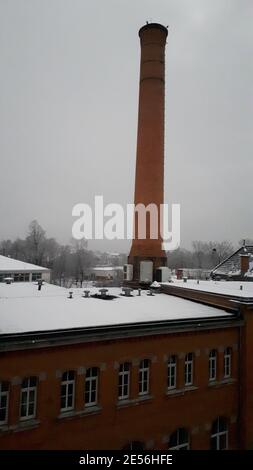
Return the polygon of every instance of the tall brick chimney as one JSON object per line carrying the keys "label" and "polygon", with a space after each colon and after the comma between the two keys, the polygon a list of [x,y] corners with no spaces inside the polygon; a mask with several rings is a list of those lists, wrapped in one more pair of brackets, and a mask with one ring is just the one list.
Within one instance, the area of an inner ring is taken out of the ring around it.
{"label": "tall brick chimney", "polygon": [[[158,210],[158,220],[160,228],[160,206],[164,201],[164,119],[165,97],[165,48],[168,32],[167,28],[162,25],[155,23],[150,23],[142,27],[139,32],[141,51],[139,94],[139,104],[138,123],[137,146],[136,168],[135,187],[135,197],[134,201],[135,205],[140,204],[147,206],[152,203],[156,205]],[[147,217],[146,229],[146,239],[137,239],[139,219],[135,213],[135,234],[128,259],[128,263],[133,265],[133,276],[134,280],[139,280],[140,272],[140,261],[153,261],[153,277],[156,268],[167,264],[166,252],[162,250],[162,240],[160,233],[157,239],[150,238],[149,221],[149,217]]]}
{"label": "tall brick chimney", "polygon": [[240,255],[240,267],[241,275],[244,276],[245,274],[249,269],[249,266],[250,254],[246,252],[241,254]]}

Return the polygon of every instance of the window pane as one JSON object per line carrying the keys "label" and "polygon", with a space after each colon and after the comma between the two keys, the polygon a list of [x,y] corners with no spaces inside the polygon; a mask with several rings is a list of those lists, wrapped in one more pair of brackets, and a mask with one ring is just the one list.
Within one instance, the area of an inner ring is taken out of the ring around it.
{"label": "window pane", "polygon": [[9,390],[9,383],[7,382],[1,382],[0,385],[0,390],[3,392],[5,392]]}
{"label": "window pane", "polygon": [[179,431],[179,443],[181,444],[187,442],[188,442],[188,433],[186,429],[182,428],[180,428]]}
{"label": "window pane", "polygon": [[169,443],[169,447],[173,447],[177,446],[177,431],[175,432],[171,435]]}
{"label": "window pane", "polygon": [[69,395],[68,398],[67,406],[70,407],[72,407],[73,395]]}
{"label": "window pane", "polygon": [[30,380],[30,385],[31,387],[36,386],[37,381],[36,377],[31,377]]}
{"label": "window pane", "polygon": [[227,448],[226,441],[227,443],[226,433],[221,435],[220,436],[220,450],[223,450]]}
{"label": "window pane", "polygon": [[219,421],[219,431],[226,431],[227,429],[227,422],[224,418],[220,418]]}
{"label": "window pane", "polygon": [[215,420],[212,425],[212,432],[210,433],[215,434],[218,432],[218,420]]}
{"label": "window pane", "polygon": [[28,397],[27,391],[23,391],[21,397],[21,402],[23,404],[21,405],[26,404],[27,400],[27,395]]}
{"label": "window pane", "polygon": [[28,380],[30,379],[26,378],[22,381],[22,388],[27,388],[28,386]]}
{"label": "window pane", "polygon": [[21,417],[27,416],[26,415],[26,406],[25,405],[21,405]]}
{"label": "window pane", "polygon": [[30,403],[29,405],[28,412],[29,417],[30,416],[34,414],[34,410],[35,408],[34,403]]}
{"label": "window pane", "polygon": [[212,437],[211,440],[211,450],[217,450],[217,437]]}
{"label": "window pane", "polygon": [[64,409],[66,407],[65,402],[65,396],[63,397],[61,397],[61,409]]}
{"label": "window pane", "polygon": [[62,376],[62,381],[67,381],[68,373],[69,372],[64,372]]}
{"label": "window pane", "polygon": [[2,395],[0,398],[0,406],[1,408],[5,408],[7,404],[7,395]]}
{"label": "window pane", "polygon": [[6,409],[2,408],[0,408],[0,422],[3,421],[1,422],[5,421],[6,417]]}
{"label": "window pane", "polygon": [[69,380],[74,380],[74,371],[69,371]]}

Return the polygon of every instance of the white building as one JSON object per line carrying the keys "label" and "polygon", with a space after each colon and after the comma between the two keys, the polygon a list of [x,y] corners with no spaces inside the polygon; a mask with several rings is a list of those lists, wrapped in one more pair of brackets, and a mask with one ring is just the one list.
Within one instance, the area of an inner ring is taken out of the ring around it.
{"label": "white building", "polygon": [[42,279],[47,282],[50,282],[51,274],[51,270],[47,268],[28,263],[22,261],[16,260],[12,258],[0,255],[0,282],[4,282],[5,278],[12,278],[14,282],[30,282],[35,281],[39,279]]}

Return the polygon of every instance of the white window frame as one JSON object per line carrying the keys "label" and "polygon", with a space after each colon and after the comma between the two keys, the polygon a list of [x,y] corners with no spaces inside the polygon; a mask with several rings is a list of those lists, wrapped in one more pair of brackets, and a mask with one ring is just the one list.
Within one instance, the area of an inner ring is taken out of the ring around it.
{"label": "white window frame", "polygon": [[[232,375],[232,348],[230,347],[226,347],[224,351],[224,378],[230,378]],[[228,369],[228,373],[227,371]]]}
{"label": "white window frame", "polygon": [[[85,379],[85,407],[89,407],[97,405],[98,399],[98,374],[99,372],[97,367],[91,367],[87,369]],[[91,401],[91,396],[94,391],[95,389],[95,400]],[[93,369],[96,369],[96,375],[92,375],[93,373]],[[91,370],[91,375],[87,377],[87,373]],[[89,397],[87,402],[86,398],[87,392]],[[95,383],[95,387],[94,389],[94,385]]]}
{"label": "white window frame", "polygon": [[170,355],[168,359],[168,363],[167,364],[168,368],[167,385],[168,390],[171,390],[176,388],[177,382],[177,360],[176,355]]}
{"label": "white window frame", "polygon": [[213,349],[209,352],[209,382],[216,381],[217,375],[217,350]]}
{"label": "white window frame", "polygon": [[169,447],[169,450],[180,450],[182,449],[189,450],[190,446],[189,441],[189,434],[187,430],[187,438],[188,436],[187,442],[181,443],[179,442],[180,428],[179,428],[174,432],[176,433],[176,437],[177,443],[175,446]]}
{"label": "white window frame", "polygon": [[[220,417],[217,418],[218,424],[218,429],[216,433],[211,434],[211,440],[216,439],[216,449],[214,450],[227,450],[228,448],[228,426],[226,422],[227,429],[224,431],[220,431],[219,426],[220,428]],[[220,449],[220,444],[221,436],[225,436],[224,435],[226,436],[226,446],[224,449]]]}
{"label": "white window frame", "polygon": [[[61,402],[63,397],[65,398],[65,405],[63,408],[61,405],[61,412],[64,412],[69,411],[74,409],[75,405],[75,372],[72,370],[67,370],[69,371],[65,371],[62,375],[61,386],[61,392],[60,396]],[[72,402],[71,406],[68,406],[68,399],[71,394],[72,396]],[[69,378],[70,373],[73,373],[74,377],[73,380]],[[63,380],[64,373],[68,375],[67,376],[66,380]],[[62,387],[65,387],[65,394],[62,394]],[[70,391],[71,387],[73,387],[72,390],[72,394]]]}
{"label": "white window frame", "polygon": [[[124,362],[126,363],[121,363],[119,366],[119,377],[118,386],[118,399],[121,400],[128,399],[130,394],[130,363],[128,362]],[[125,394],[124,392],[125,388],[127,388],[127,392]]]}
{"label": "white window frame", "polygon": [[[5,418],[4,420],[0,420],[0,426],[6,424],[8,421],[9,403],[9,383],[5,381],[1,381],[0,384],[0,410],[5,409]],[[7,383],[8,385],[8,390],[4,391],[2,391],[2,385],[3,383]],[[2,405],[2,398],[5,397],[6,397],[6,405],[4,408]]]}
{"label": "white window frame", "polygon": [[[189,386],[193,385],[193,363],[194,357],[193,353],[189,352],[191,353],[187,353],[185,357],[184,376],[184,382],[185,386]],[[190,381],[188,381],[188,377],[190,373]],[[189,357],[191,354],[191,359],[189,359]]]}
{"label": "white window frame", "polygon": [[[148,359],[142,359],[139,366],[139,381],[138,379],[139,385],[139,396],[146,395],[150,394],[149,393],[150,381],[150,360]],[[145,365],[145,363],[147,360],[147,365]]]}
{"label": "white window frame", "polygon": [[[24,378],[22,382],[25,380],[28,380],[28,385],[24,388],[21,384],[20,399],[20,420],[23,421],[32,419],[36,417],[37,401],[37,377],[36,380],[36,385],[31,387],[30,383],[31,379],[36,378],[32,376],[33,377],[28,377]],[[30,395],[33,391],[34,393],[34,404],[33,408],[34,412],[32,414],[28,414],[29,410],[30,400]],[[26,404],[25,402],[26,409],[26,413],[23,417],[21,414],[23,401],[22,403],[22,398],[25,393],[26,395]]]}

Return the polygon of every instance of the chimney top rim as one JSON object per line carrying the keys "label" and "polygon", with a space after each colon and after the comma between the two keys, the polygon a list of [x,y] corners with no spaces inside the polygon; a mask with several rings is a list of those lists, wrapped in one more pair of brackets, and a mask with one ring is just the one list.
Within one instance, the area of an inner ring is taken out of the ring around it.
{"label": "chimney top rim", "polygon": [[153,23],[147,23],[143,26],[140,28],[139,32],[139,36],[141,36],[141,33],[146,30],[151,29],[159,29],[166,33],[166,37],[168,34],[168,27],[166,27],[163,25],[159,23],[155,23],[151,22]]}

